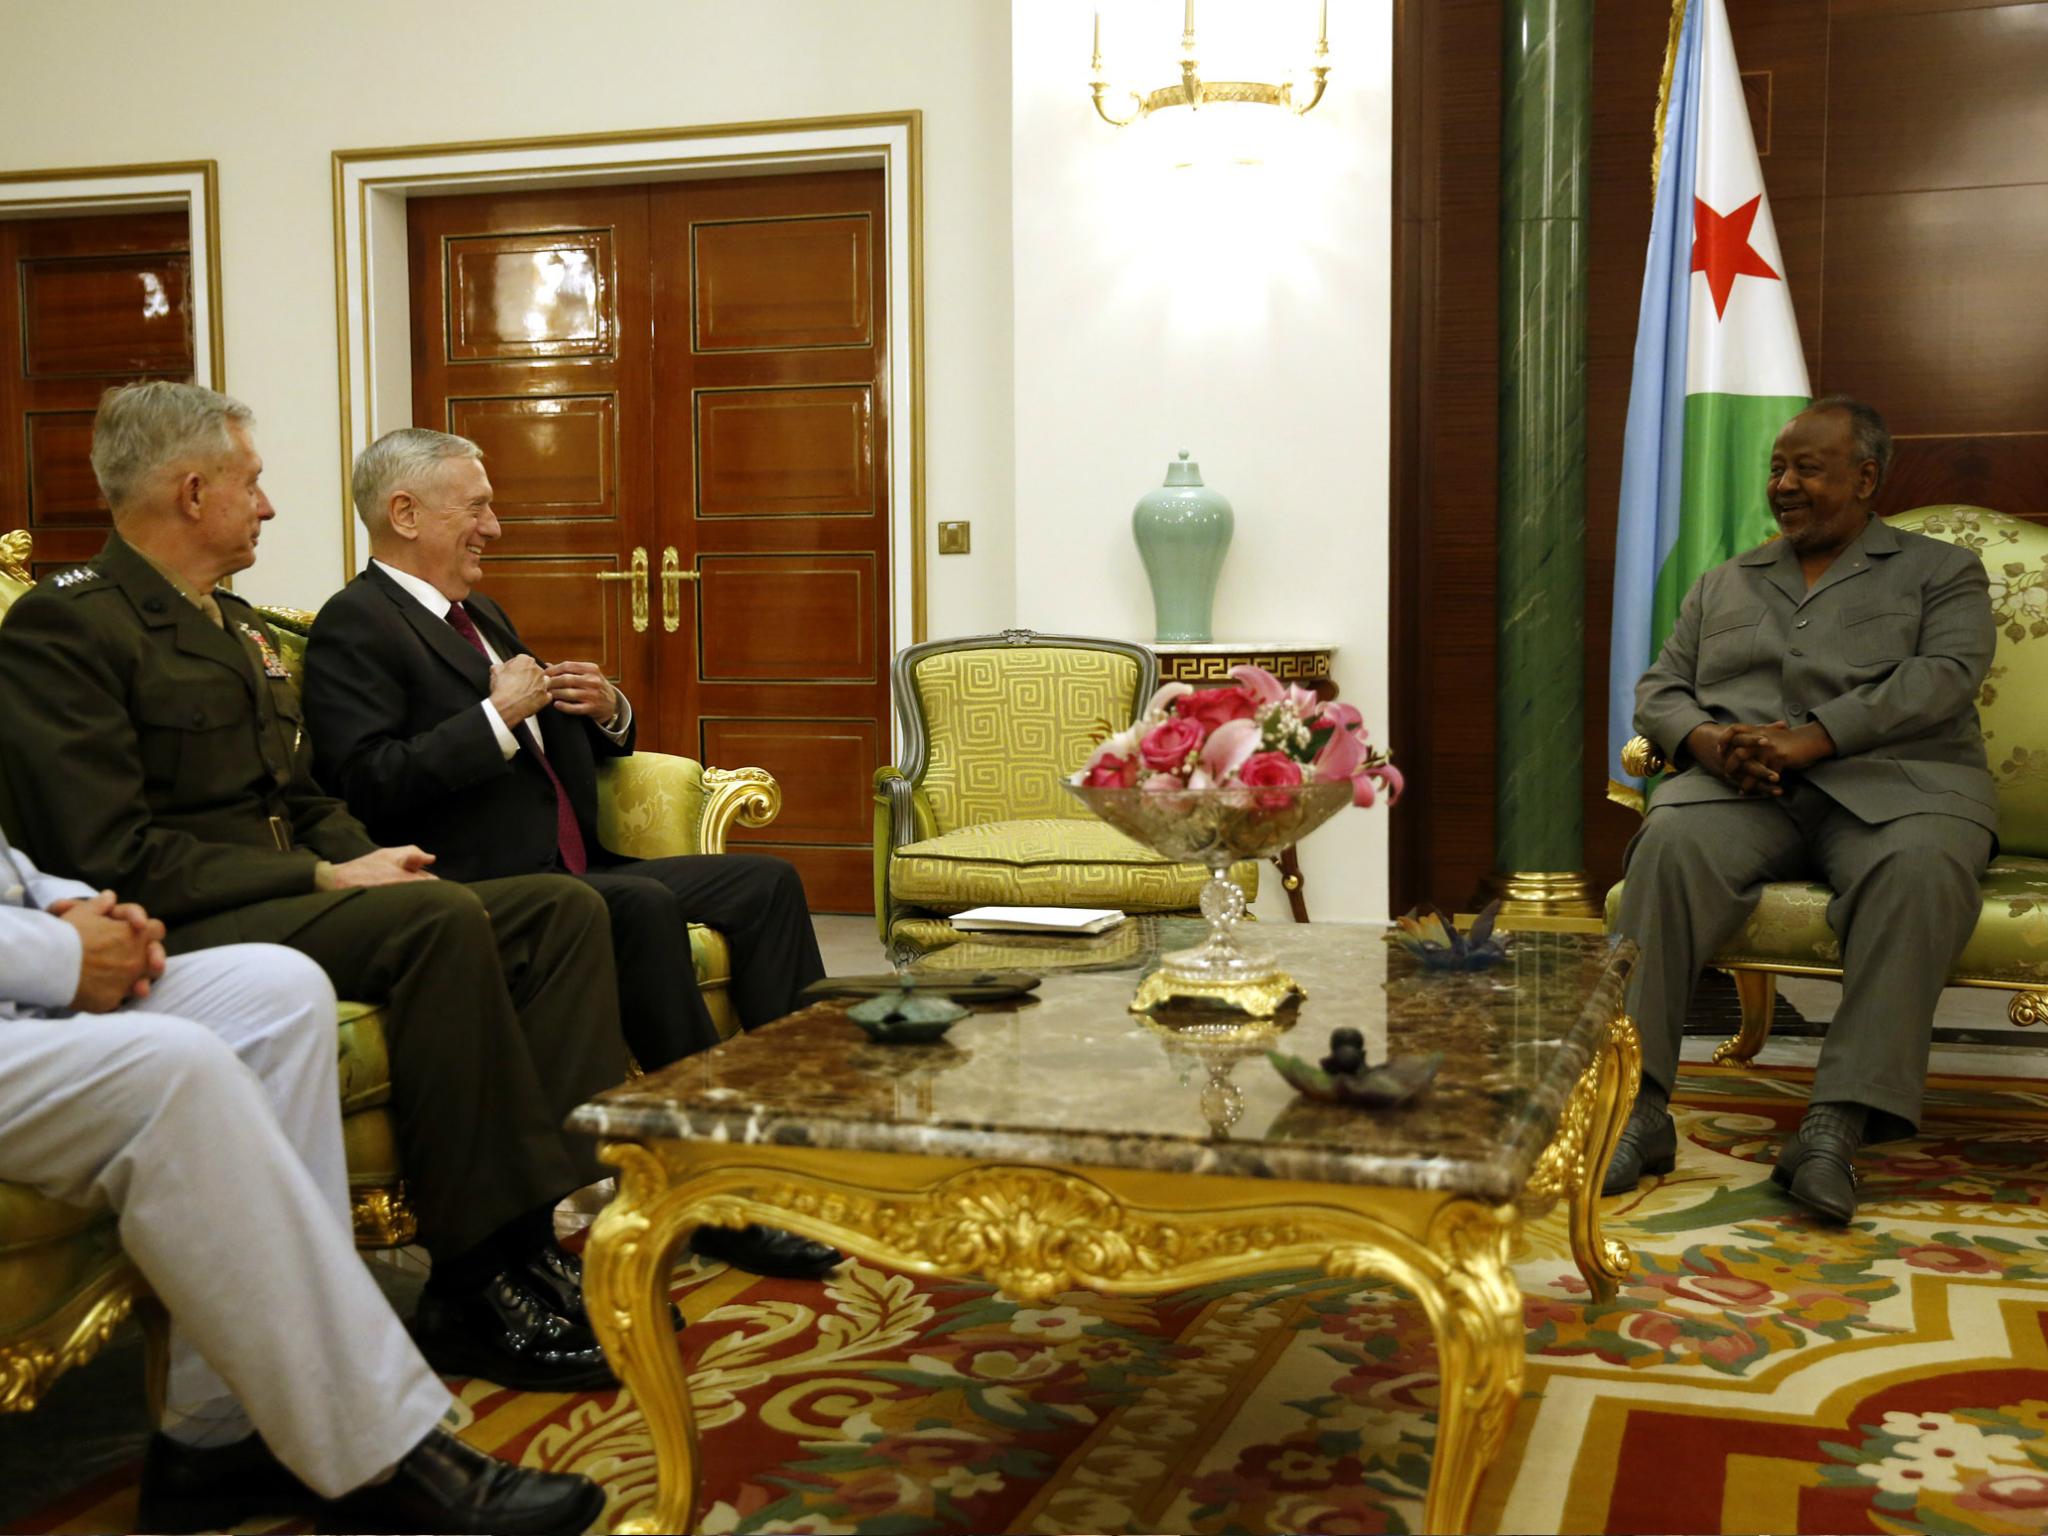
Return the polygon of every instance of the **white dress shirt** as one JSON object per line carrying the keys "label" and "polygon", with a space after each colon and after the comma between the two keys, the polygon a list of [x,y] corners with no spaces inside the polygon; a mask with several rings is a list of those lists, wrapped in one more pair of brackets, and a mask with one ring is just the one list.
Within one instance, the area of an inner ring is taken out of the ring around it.
{"label": "white dress shirt", "polygon": [[[453,604],[433,584],[417,576],[373,559],[373,564],[444,624]],[[505,759],[510,760],[517,753],[519,744],[512,731],[490,700],[486,697],[481,705]],[[608,725],[599,724],[599,728],[616,741],[622,741],[632,721],[630,702],[621,690],[614,688],[618,704],[618,716]],[[545,757],[545,749],[537,717],[529,717],[522,724],[532,747]],[[479,626],[479,635],[486,656],[493,668],[503,661]]]}

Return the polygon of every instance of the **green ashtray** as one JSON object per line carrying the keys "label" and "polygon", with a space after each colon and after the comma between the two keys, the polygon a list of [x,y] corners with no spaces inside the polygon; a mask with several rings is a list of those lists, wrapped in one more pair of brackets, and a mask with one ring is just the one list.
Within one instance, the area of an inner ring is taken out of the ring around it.
{"label": "green ashtray", "polygon": [[847,1016],[876,1044],[928,1044],[942,1039],[954,1023],[971,1011],[945,998],[902,991],[872,998],[847,1009]]}

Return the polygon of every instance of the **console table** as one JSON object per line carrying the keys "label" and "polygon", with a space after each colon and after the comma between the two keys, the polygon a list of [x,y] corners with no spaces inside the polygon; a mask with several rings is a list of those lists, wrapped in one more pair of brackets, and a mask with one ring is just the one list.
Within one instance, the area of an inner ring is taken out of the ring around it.
{"label": "console table", "polygon": [[[1182,682],[1198,688],[1230,685],[1230,670],[1238,665],[1257,665],[1271,672],[1283,682],[1299,684],[1327,700],[1338,694],[1330,666],[1335,644],[1317,641],[1245,641],[1188,643],[1169,642],[1146,643],[1159,659],[1161,683]],[[1279,869],[1295,923],[1309,922],[1303,880],[1295,848],[1289,847],[1271,861]]]}

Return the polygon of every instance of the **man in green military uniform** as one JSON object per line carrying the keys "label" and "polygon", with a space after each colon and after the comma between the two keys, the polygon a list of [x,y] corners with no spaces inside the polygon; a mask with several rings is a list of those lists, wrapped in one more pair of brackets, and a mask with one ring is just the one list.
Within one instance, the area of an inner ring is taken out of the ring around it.
{"label": "man in green military uniform", "polygon": [[414,1325],[424,1354],[439,1369],[535,1390],[571,1390],[612,1381],[583,1313],[578,1262],[554,1245],[551,1211],[559,1197],[603,1175],[589,1144],[560,1130],[569,1109],[627,1074],[605,903],[580,881],[547,875],[462,884],[434,879],[419,848],[379,848],[343,805],[314,784],[298,701],[270,630],[249,603],[215,584],[252,564],[262,526],[271,516],[246,406],[198,386],[153,381],[108,392],[95,420],[92,460],[116,528],[94,561],[49,579],[17,601],[0,627],[0,764],[22,842],[41,865],[136,900],[166,924],[172,953],[258,939],[297,947],[324,967],[341,996],[388,1002],[393,1102],[403,1160],[433,1272]]}

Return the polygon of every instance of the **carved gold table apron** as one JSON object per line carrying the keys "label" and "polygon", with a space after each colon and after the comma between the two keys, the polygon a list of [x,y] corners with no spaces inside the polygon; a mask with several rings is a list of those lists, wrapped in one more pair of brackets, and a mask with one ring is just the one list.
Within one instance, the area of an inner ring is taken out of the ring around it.
{"label": "carved gold table apron", "polygon": [[[1292,1035],[1243,1043],[1196,1025],[1181,1053],[1160,1050],[1176,1026],[1118,1017],[1139,972],[1048,975],[1039,1003],[965,1019],[939,1047],[871,1046],[832,1004],[821,1005],[605,1095],[576,1112],[571,1124],[604,1137],[604,1157],[619,1167],[618,1195],[593,1224],[584,1264],[591,1324],[647,1420],[657,1459],[657,1500],[620,1530],[693,1530],[700,1490],[691,1395],[666,1304],[677,1245],[696,1224],[781,1226],[887,1267],[936,1278],[980,1277],[1019,1301],[1041,1301],[1070,1289],[1150,1294],[1295,1268],[1391,1281],[1421,1300],[1435,1332],[1442,1388],[1424,1531],[1463,1531],[1482,1475],[1503,1445],[1524,1379],[1523,1302],[1510,1264],[1521,1223],[1567,1202],[1571,1251],[1595,1299],[1609,1299],[1632,1261],[1599,1227],[1597,1193],[1639,1079],[1640,1050],[1620,998],[1634,950],[1587,935],[1518,935],[1509,980],[1420,978],[1368,928],[1292,928],[1284,959],[1310,992]],[[1298,1101],[1258,1055],[1265,1045],[1319,1057],[1328,1028],[1349,1020],[1366,1031],[1370,1052],[1443,1049],[1446,1066],[1424,1098],[1386,1116]],[[1169,1092],[1174,1064],[1199,1059],[1209,1076],[1198,1095]],[[1153,950],[1182,938],[1169,920],[1147,937]],[[1505,1101],[1494,1123],[1457,1128]]]}

